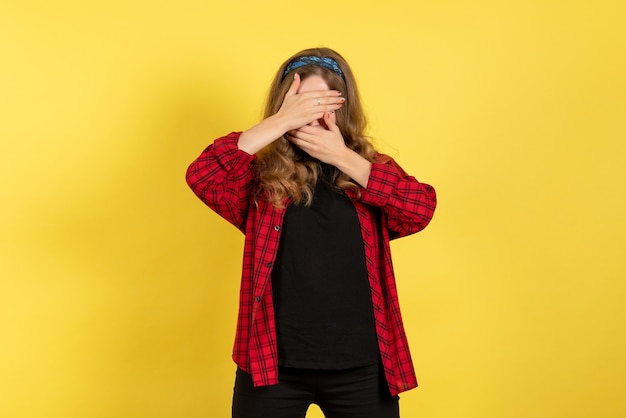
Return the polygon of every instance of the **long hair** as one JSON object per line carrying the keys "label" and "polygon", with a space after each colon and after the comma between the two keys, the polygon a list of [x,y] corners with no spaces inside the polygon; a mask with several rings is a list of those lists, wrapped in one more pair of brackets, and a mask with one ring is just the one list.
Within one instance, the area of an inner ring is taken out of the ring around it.
{"label": "long hair", "polygon": [[[315,48],[301,51],[290,58],[281,65],[271,85],[264,115],[265,119],[277,113],[293,80],[296,70],[302,81],[313,74],[322,77],[331,89],[340,91],[346,100],[341,108],[335,111],[337,124],[343,136],[346,146],[372,162],[376,151],[365,135],[366,120],[361,104],[354,76],[348,64],[341,55],[329,48]],[[276,207],[282,207],[285,198],[291,198],[293,203],[308,206],[313,201],[313,193],[321,168],[319,161],[314,159],[282,136],[259,152],[255,163],[259,178],[259,198],[266,198]],[[307,65],[283,74],[290,61],[304,56],[328,57],[335,60],[343,73],[343,78],[334,71],[318,65]],[[360,186],[345,174],[337,170],[332,180],[335,187],[342,190],[352,190],[357,198],[360,198]]]}

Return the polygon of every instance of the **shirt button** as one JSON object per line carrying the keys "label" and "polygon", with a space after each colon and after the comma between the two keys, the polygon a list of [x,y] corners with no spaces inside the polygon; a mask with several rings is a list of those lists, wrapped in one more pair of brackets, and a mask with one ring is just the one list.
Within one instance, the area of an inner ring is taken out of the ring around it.
{"label": "shirt button", "polygon": [[271,267],[272,266],[272,262],[267,262],[266,265],[266,267]]}
{"label": "shirt button", "polygon": [[256,302],[260,302],[261,301],[261,297],[258,296],[255,298]]}
{"label": "shirt button", "polygon": [[281,230],[280,229],[280,227],[281,226],[278,225],[274,226],[274,230],[277,231]]}

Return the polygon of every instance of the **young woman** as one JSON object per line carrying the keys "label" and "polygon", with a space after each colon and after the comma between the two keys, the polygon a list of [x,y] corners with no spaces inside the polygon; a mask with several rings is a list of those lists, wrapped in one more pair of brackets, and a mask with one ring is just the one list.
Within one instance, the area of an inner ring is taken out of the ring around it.
{"label": "young woman", "polygon": [[405,173],[390,157],[377,153],[364,134],[366,123],[352,71],[345,60],[331,48],[301,50],[281,66],[270,88],[264,120],[244,132],[234,132],[213,141],[188,168],[186,179],[196,196],[245,234],[239,313],[233,355],[237,368],[233,401],[233,418],[303,418],[310,403],[318,404],[327,418],[398,418],[398,393],[418,386],[400,313],[388,241],[420,231],[431,221],[436,204],[435,190]]}

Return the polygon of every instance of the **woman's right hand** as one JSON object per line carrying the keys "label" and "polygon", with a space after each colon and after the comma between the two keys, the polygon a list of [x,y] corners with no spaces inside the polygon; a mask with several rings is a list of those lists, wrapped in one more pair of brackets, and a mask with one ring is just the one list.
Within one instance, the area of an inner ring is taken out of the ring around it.
{"label": "woman's right hand", "polygon": [[281,119],[287,132],[291,130],[297,129],[309,124],[314,121],[322,119],[325,113],[334,111],[340,108],[345,101],[340,92],[336,90],[325,90],[309,91],[302,93],[298,93],[301,82],[300,76],[296,73],[293,81],[289,89],[286,94],[280,109],[275,116]]}

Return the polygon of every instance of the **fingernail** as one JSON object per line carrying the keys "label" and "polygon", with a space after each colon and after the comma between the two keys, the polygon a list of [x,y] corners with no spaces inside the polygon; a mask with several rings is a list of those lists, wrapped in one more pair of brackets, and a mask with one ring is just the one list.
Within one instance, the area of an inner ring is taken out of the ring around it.
{"label": "fingernail", "polygon": [[340,103],[342,103],[346,101],[346,99],[342,97],[343,98],[339,98]]}

